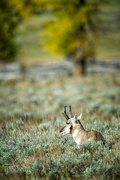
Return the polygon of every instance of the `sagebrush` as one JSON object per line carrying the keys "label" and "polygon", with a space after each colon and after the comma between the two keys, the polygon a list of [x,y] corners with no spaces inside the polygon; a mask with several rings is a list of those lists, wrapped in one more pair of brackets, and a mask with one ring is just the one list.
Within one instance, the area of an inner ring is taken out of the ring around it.
{"label": "sagebrush", "polygon": [[[57,79],[51,78],[36,80],[25,79],[10,81],[1,81],[0,84],[0,121],[1,119],[0,128],[0,173],[1,171],[0,179],[27,179],[31,180],[36,179],[110,179],[120,179],[120,145],[119,141],[120,137],[120,104],[119,106],[120,98],[120,93],[119,89],[120,83],[120,74],[105,74],[103,75],[95,75],[97,76],[90,75],[80,79],[62,77]],[[84,117],[81,121],[86,130],[96,130],[101,132],[108,144],[105,146],[100,142],[85,142],[78,148],[70,135],[63,137],[60,135],[59,130],[64,126],[65,120],[61,113],[63,110],[63,105],[70,105],[71,103],[74,112],[78,114],[82,112]]]}

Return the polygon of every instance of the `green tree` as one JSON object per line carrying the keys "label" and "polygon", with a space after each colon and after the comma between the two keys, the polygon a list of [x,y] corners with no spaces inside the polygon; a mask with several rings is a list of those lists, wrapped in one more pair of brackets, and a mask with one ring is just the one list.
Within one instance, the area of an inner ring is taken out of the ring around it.
{"label": "green tree", "polygon": [[42,0],[41,5],[48,10],[54,15],[54,19],[52,15],[51,20],[46,23],[44,35],[48,37],[45,42],[45,43],[50,51],[54,52],[65,53],[68,58],[69,59],[74,61],[75,63],[75,74],[85,74],[86,70],[86,60],[91,57],[94,57],[95,53],[94,48],[94,43],[93,34],[94,30],[93,25],[93,20],[95,17],[98,10],[98,5],[101,1],[91,0],[68,0],[70,1],[62,0],[49,0],[51,1],[46,0]]}
{"label": "green tree", "polygon": [[[14,30],[17,25],[18,21],[18,17],[16,12],[10,7],[6,0],[1,0],[0,3],[0,59],[5,59],[9,57],[10,57],[10,58],[14,56],[16,51],[16,48],[14,44],[13,38],[14,34]],[[12,17],[14,16],[15,18]]]}
{"label": "green tree", "polygon": [[3,60],[8,60],[13,59],[14,55],[15,56],[17,48],[15,42],[14,43],[15,31],[16,29],[23,19],[28,18],[32,11],[33,11],[37,4],[36,0],[15,0],[0,0],[0,59]]}

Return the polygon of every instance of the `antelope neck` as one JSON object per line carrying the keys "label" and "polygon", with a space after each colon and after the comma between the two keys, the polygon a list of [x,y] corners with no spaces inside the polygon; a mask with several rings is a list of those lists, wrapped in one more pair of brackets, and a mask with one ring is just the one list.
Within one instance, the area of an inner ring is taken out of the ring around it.
{"label": "antelope neck", "polygon": [[78,133],[82,131],[82,132],[85,131],[84,128],[79,125],[75,126],[77,127],[72,127],[71,132],[71,133],[74,139],[77,135],[78,135]]}
{"label": "antelope neck", "polygon": [[76,129],[72,132],[73,139],[74,138],[78,135],[79,131],[80,130]]}

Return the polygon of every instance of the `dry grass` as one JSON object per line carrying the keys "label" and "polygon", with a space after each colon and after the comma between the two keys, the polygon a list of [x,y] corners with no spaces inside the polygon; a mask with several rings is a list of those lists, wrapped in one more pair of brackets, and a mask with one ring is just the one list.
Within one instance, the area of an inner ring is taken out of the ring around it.
{"label": "dry grass", "polygon": [[[90,75],[79,79],[63,77],[55,79],[53,78],[49,78],[37,80],[26,79],[11,81],[1,81],[0,96],[1,99],[0,104],[1,123],[0,130],[0,158],[1,156],[0,165],[1,179],[27,179],[31,180],[38,179],[95,179],[99,178],[102,179],[119,179],[120,163],[120,145],[119,141],[120,135],[119,115],[120,109],[119,102],[120,104],[120,93],[119,89],[120,83],[120,74],[105,74],[103,75]],[[73,112],[78,114],[83,111],[83,116],[82,123],[86,130],[96,130],[102,133],[108,144],[105,148],[101,143],[89,142],[84,143],[78,148],[70,135],[63,137],[60,135],[59,130],[65,125],[65,120],[62,116],[63,106],[67,104],[68,105],[72,104]]]}

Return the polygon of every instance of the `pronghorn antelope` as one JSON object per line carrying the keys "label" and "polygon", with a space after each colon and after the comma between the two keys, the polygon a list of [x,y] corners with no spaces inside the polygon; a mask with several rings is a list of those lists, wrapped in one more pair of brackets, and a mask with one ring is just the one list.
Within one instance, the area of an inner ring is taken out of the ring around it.
{"label": "pronghorn antelope", "polygon": [[69,106],[70,108],[69,116],[67,115],[66,110],[66,105],[64,108],[64,113],[62,113],[66,119],[67,121],[66,120],[66,125],[60,130],[60,134],[61,133],[64,135],[68,134],[72,134],[73,139],[74,139],[78,146],[79,145],[83,142],[86,141],[92,141],[90,140],[98,141],[102,141],[104,145],[105,143],[105,142],[104,138],[101,133],[93,130],[89,131],[86,131],[82,125],[80,121],[82,117],[82,114],[79,114],[81,115],[77,117],[76,113],[74,117],[72,117],[71,106]]}

